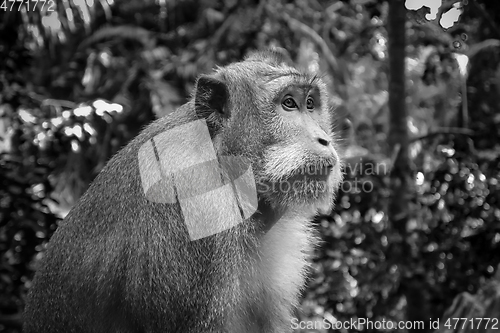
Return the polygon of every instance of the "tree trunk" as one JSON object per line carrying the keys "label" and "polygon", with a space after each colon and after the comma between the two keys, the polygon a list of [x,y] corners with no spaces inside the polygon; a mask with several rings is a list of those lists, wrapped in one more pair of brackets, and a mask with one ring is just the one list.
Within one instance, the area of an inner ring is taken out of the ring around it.
{"label": "tree trunk", "polygon": [[408,237],[407,225],[410,211],[410,201],[412,194],[413,180],[408,151],[409,139],[408,135],[405,81],[405,54],[406,38],[405,34],[406,10],[403,0],[389,0],[388,32],[389,40],[388,52],[389,56],[389,116],[390,128],[388,138],[394,158],[394,163],[391,173],[391,189],[392,197],[389,204],[388,213],[391,226],[399,234],[398,241],[392,245],[391,261],[399,267],[402,273],[402,278],[400,291],[405,295],[407,303],[406,310],[406,320],[413,321],[423,321],[426,330],[414,329],[409,331],[429,332],[428,299],[425,286],[425,280],[420,276],[414,276],[411,265],[412,259],[411,248],[407,241]]}

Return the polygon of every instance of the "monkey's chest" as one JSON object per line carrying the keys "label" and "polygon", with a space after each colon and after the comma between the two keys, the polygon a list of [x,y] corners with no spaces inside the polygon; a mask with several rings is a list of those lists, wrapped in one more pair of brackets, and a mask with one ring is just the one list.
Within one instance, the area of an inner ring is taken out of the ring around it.
{"label": "monkey's chest", "polygon": [[283,218],[263,237],[260,248],[258,262],[257,279],[261,281],[263,289],[268,293],[284,301],[295,304],[300,290],[303,285],[306,272],[307,261],[312,249],[315,240],[311,233],[309,221],[304,218],[293,217],[289,218]]}

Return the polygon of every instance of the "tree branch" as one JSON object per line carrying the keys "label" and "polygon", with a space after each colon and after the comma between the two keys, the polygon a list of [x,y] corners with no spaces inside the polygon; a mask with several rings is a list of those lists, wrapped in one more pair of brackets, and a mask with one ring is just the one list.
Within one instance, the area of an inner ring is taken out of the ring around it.
{"label": "tree branch", "polygon": [[410,143],[415,143],[413,142],[429,139],[439,135],[457,135],[474,136],[475,132],[469,129],[465,128],[441,128],[437,131],[436,131],[417,137],[410,139]]}
{"label": "tree branch", "polygon": [[334,74],[338,73],[339,69],[338,63],[326,42],[316,31],[305,24],[296,19],[292,17],[287,13],[283,11],[281,14],[284,20],[293,31],[296,31],[306,36],[312,40],[316,45],[318,45],[328,64]]}

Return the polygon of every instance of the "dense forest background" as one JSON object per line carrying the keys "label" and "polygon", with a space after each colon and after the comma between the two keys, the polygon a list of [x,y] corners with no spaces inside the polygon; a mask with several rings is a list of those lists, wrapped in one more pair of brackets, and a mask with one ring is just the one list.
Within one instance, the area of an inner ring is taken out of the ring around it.
{"label": "dense forest background", "polygon": [[[297,317],[306,320],[347,320],[364,317],[374,320],[410,321],[457,317],[500,317],[500,274],[495,277],[500,258],[500,2],[483,0],[444,1],[433,19],[428,7],[408,9],[411,1],[341,0],[98,0],[63,0],[27,7],[0,0],[0,197],[0,332],[20,332],[24,300],[37,264],[55,228],[110,157],[155,118],[169,114],[186,101],[199,74],[209,72],[213,67],[242,59],[251,50],[272,47],[282,47],[299,67],[320,72],[329,82],[332,108],[345,166],[345,178],[333,214],[315,219],[324,242],[315,255],[312,274]],[[461,14],[453,24],[444,24],[443,14],[451,11]],[[301,330],[305,332],[325,332],[321,330]]]}

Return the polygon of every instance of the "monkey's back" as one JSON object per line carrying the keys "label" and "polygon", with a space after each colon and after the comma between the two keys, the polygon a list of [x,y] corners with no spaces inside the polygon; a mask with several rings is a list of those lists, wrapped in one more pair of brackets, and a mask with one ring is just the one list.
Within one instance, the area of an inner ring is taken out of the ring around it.
{"label": "monkey's back", "polygon": [[[34,280],[25,314],[25,332],[118,332],[163,331],[166,326],[173,332],[205,332],[208,327],[216,327],[215,323],[222,322],[220,316],[226,316],[241,292],[235,279],[235,272],[247,259],[243,254],[242,246],[247,246],[253,241],[242,239],[243,232],[235,229],[195,241],[190,241],[178,204],[159,204],[146,200],[139,177],[138,150],[142,144],[160,132],[169,129],[172,124],[190,121],[189,108],[185,108],[172,117],[155,122],[139,136],[112,158],[56,231],[51,240]],[[224,328],[220,327],[215,331],[222,332]],[[197,327],[201,323],[207,327]]]}

